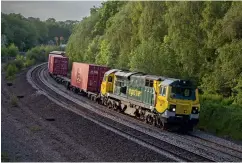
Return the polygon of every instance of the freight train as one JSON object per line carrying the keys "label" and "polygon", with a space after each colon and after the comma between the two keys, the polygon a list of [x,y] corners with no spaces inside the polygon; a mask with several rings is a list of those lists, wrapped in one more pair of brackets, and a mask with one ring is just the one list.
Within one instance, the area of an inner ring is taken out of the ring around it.
{"label": "freight train", "polygon": [[184,131],[192,131],[197,124],[199,120],[200,105],[198,95],[198,90],[191,81],[178,79],[169,78],[161,76],[150,75],[139,72],[133,72],[116,69],[111,69],[105,66],[101,66],[92,64],[73,62],[72,66],[71,77],[67,79],[68,63],[68,58],[62,55],[51,53],[49,56],[48,67],[49,73],[57,82],[65,85],[67,89],[71,90],[76,93],[82,93],[94,101],[116,111],[127,114],[147,123],[161,128],[165,130],[171,130],[176,129]]}

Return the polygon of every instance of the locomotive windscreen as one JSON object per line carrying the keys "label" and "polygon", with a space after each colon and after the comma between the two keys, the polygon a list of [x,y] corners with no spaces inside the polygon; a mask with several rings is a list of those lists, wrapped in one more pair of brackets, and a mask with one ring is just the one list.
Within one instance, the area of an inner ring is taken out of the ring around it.
{"label": "locomotive windscreen", "polygon": [[190,100],[196,100],[196,95],[195,90],[194,88],[184,87],[178,87],[174,86],[176,87],[172,87],[171,94],[171,98],[177,99]]}

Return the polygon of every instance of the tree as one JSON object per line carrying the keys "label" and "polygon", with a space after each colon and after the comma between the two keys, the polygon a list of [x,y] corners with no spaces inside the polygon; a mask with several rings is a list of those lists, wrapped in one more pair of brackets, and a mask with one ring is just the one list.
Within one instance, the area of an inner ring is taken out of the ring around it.
{"label": "tree", "polygon": [[11,44],[8,48],[8,53],[10,57],[16,57],[19,51],[17,47],[13,44]]}
{"label": "tree", "polygon": [[41,22],[39,18],[34,18],[32,17],[26,18],[19,14],[5,14],[1,13],[2,19],[1,23],[2,27],[2,38],[1,38],[3,46],[3,43],[7,46],[13,43],[18,47],[20,51],[26,51],[31,48],[38,45],[44,44],[48,44],[48,42],[57,36],[58,37],[62,36],[66,39],[61,42],[63,43],[68,40],[69,37],[71,33],[73,26],[79,21],[66,20],[68,21],[63,22],[54,20],[56,19],[51,18],[46,21],[42,21]]}

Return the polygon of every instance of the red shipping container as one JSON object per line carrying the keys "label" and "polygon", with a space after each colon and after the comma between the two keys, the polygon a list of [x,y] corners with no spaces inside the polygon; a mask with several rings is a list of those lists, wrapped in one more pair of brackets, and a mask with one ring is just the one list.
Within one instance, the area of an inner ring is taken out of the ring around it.
{"label": "red shipping container", "polygon": [[56,75],[67,76],[68,70],[68,59],[69,58],[58,55],[50,54],[49,57],[49,64],[48,62],[49,73],[54,74],[52,75]]}
{"label": "red shipping container", "polygon": [[76,87],[87,92],[99,93],[104,74],[109,70],[109,68],[105,66],[101,66],[92,64],[88,64],[84,63],[73,62],[72,66],[71,81],[71,85]]}

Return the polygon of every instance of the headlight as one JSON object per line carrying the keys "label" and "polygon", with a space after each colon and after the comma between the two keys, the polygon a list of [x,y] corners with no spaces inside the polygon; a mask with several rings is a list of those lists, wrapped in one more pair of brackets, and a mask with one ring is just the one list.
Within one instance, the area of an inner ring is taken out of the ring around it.
{"label": "headlight", "polygon": [[192,107],[192,114],[198,114],[198,107]]}
{"label": "headlight", "polygon": [[169,108],[169,111],[175,112],[176,110],[176,105],[172,105],[172,103]]}

